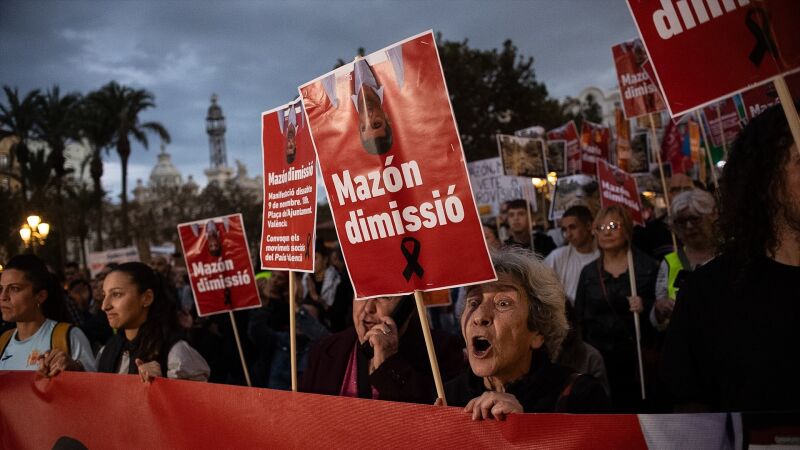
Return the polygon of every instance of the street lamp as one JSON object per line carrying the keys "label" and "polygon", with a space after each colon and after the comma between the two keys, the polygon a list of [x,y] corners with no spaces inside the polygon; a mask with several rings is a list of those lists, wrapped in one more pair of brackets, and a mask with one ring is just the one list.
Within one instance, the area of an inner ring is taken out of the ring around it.
{"label": "street lamp", "polygon": [[26,247],[35,249],[38,246],[43,245],[50,231],[50,225],[47,223],[42,221],[41,217],[37,215],[32,215],[27,217],[26,221],[19,230],[20,236]]}

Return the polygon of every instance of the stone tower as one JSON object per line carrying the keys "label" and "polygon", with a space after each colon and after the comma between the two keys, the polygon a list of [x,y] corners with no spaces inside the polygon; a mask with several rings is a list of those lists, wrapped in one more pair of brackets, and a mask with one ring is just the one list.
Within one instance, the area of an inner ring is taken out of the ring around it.
{"label": "stone tower", "polygon": [[225,120],[221,107],[217,103],[217,95],[212,93],[211,100],[211,104],[208,109],[206,120],[206,130],[209,137],[210,167],[205,172],[208,179],[209,183],[217,183],[221,185],[231,178],[233,171],[227,164],[227,158],[225,142],[225,133],[226,129]]}

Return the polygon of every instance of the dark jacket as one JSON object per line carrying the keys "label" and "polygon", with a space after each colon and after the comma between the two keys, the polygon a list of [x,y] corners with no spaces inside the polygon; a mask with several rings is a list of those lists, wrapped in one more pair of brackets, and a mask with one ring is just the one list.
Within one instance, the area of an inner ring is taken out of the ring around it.
{"label": "dark jacket", "polygon": [[[506,386],[506,393],[512,394],[521,404],[525,413],[551,413],[555,412],[578,413],[600,413],[609,411],[609,400],[602,385],[591,376],[578,374],[565,367],[551,363],[543,351],[536,351],[533,356],[530,371],[520,379]],[[476,376],[471,370],[467,370],[458,377],[446,384],[445,389],[448,406],[465,406],[472,399],[480,396],[487,390],[484,386],[483,378]]]}
{"label": "dark jacket", "polygon": [[[384,400],[432,404],[436,398],[435,388],[423,335],[418,319],[415,315],[400,340],[398,353],[386,359],[369,377],[370,384],[379,392],[379,399]],[[354,326],[325,338],[312,348],[307,367],[300,386],[300,391],[330,395],[339,395],[351,354],[357,342],[357,336]],[[451,335],[431,330],[440,371],[444,382],[459,374],[464,366],[462,341]]]}

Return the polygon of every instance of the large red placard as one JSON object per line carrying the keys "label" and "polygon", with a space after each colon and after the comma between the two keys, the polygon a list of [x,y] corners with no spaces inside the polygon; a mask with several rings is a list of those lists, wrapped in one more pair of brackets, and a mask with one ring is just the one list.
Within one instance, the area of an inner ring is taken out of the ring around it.
{"label": "large red placard", "polygon": [[203,316],[244,309],[256,308],[261,306],[241,214],[236,214],[191,222],[178,225],[178,232],[187,266],[198,315]]}
{"label": "large red placard", "polygon": [[417,290],[432,290],[487,281],[495,278],[472,193],[460,139],[453,116],[433,33],[428,31],[341,67],[299,88],[306,112],[347,267],[358,297],[407,294]]}
{"label": "large red placard", "polygon": [[264,192],[262,234],[260,253],[261,266],[265,269],[279,269],[309,272],[314,270],[316,202],[316,158],[302,106],[299,100],[262,113],[262,151]]}
{"label": "large red placard", "polygon": [[655,80],[652,80],[643,66],[647,61],[647,56],[641,40],[637,38],[631,41],[624,42],[611,47],[616,69],[623,109],[626,118],[632,119],[651,113],[663,111],[666,107]]}
{"label": "large red placard", "polygon": [[800,39],[797,39],[797,26],[800,21],[800,10],[795,0],[628,0],[628,4],[648,53],[671,114],[677,116],[751,86],[771,80],[778,76],[800,68]]}

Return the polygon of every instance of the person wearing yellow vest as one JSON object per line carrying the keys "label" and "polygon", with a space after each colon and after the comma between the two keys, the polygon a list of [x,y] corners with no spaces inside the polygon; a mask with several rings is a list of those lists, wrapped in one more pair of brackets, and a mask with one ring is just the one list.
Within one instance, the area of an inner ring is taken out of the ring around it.
{"label": "person wearing yellow vest", "polygon": [[667,328],[681,284],[689,273],[699,266],[714,258],[716,248],[714,224],[717,216],[715,200],[711,194],[702,190],[695,189],[682,192],[671,201],[671,226],[683,247],[666,255],[661,263],[656,283],[656,301],[650,312],[650,321],[657,330],[663,331]]}
{"label": "person wearing yellow vest", "polygon": [[37,370],[44,376],[51,377],[63,371],[95,371],[94,358],[88,340],[81,330],[68,323],[56,321],[66,316],[63,294],[55,279],[48,271],[43,261],[33,255],[17,255],[10,260],[0,276],[0,311],[5,322],[15,322],[16,328],[0,335],[0,370]]}

